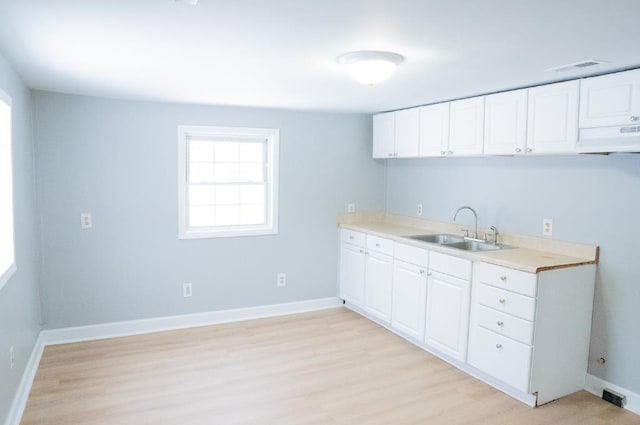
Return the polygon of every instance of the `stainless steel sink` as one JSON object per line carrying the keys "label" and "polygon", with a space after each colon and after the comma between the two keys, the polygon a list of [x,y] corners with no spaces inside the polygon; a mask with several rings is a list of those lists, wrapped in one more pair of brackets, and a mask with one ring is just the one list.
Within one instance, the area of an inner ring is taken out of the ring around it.
{"label": "stainless steel sink", "polygon": [[488,243],[478,242],[474,241],[464,240],[464,241],[445,244],[445,246],[467,251],[491,251],[503,249],[509,247],[502,245],[495,245]]}
{"label": "stainless steel sink", "polygon": [[421,241],[423,242],[440,244],[441,245],[454,243],[459,242],[463,242],[464,238],[453,235],[447,234],[428,234],[426,235],[418,235],[408,236],[408,238]]}
{"label": "stainless steel sink", "polygon": [[497,244],[495,245],[487,242],[465,239],[465,238],[449,234],[428,234],[426,235],[417,235],[407,236],[408,238],[424,242],[436,244],[461,250],[474,252],[481,251],[494,251],[496,250],[512,248],[511,246]]}

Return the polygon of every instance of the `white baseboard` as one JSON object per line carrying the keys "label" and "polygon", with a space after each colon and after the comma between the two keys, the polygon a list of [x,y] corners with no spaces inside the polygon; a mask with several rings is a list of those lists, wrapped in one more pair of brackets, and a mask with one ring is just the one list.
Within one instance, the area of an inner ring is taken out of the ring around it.
{"label": "white baseboard", "polygon": [[307,312],[337,307],[342,305],[342,301],[336,297],[325,298],[279,304],[252,307],[156,318],[117,322],[94,325],[47,330],[41,332],[44,345],[53,345],[103,339],[195,327],[284,315]]}
{"label": "white baseboard", "polygon": [[623,407],[637,414],[640,414],[640,394],[631,391],[625,388],[616,385],[590,374],[587,374],[585,386],[585,390],[599,397],[602,397],[603,388],[608,388],[626,396],[626,403]]}
{"label": "white baseboard", "polygon": [[39,336],[34,346],[24,371],[16,393],[10,407],[9,413],[5,421],[5,425],[19,425],[27,402],[28,398],[42,355],[44,349],[44,345],[41,336]]}
{"label": "white baseboard", "polygon": [[253,307],[165,317],[128,321],[41,331],[31,354],[4,425],[19,425],[21,420],[42,354],[45,346],[126,336],[232,322],[315,311],[342,306],[342,301],[337,296],[303,301]]}

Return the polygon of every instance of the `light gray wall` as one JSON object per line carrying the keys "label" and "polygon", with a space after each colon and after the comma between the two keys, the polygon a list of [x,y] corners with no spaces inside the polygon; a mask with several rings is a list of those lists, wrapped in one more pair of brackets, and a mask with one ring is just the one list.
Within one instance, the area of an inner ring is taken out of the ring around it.
{"label": "light gray wall", "polygon": [[[336,295],[338,246],[336,216],[351,201],[363,210],[383,210],[384,165],[371,159],[371,116],[122,101],[38,92],[34,93],[43,236],[43,285],[46,328],[54,328],[288,302]],[[280,128],[279,235],[269,236],[191,240],[178,240],[177,197],[177,126],[181,124]],[[80,230],[80,212],[93,213],[93,230]],[[287,272],[287,288],[276,288],[276,273]],[[182,298],[183,282],[193,283],[193,298]]]}
{"label": "light gray wall", "polygon": [[[496,225],[500,230],[541,236],[543,218],[553,218],[553,238],[599,245],[601,249],[596,285],[595,306],[592,329],[589,372],[597,376],[636,392],[640,392],[640,289],[640,270],[638,266],[640,243],[640,226],[638,222],[640,207],[640,155],[601,156],[454,158],[442,158],[389,161],[387,171],[387,211],[400,214],[415,215],[416,204],[423,203],[423,215],[436,220],[451,221],[456,208],[462,205],[469,205],[476,209],[482,226]],[[457,221],[472,223],[472,216],[460,214]],[[597,365],[596,360],[603,355],[608,360],[604,366]]]}
{"label": "light gray wall", "polygon": [[[40,330],[38,281],[39,244],[34,167],[34,153],[32,141],[31,108],[30,92],[0,53],[0,88],[12,98],[13,163],[15,234],[17,271],[0,291],[0,423],[4,423],[11,403]],[[15,348],[16,365],[12,370],[9,366],[9,348],[12,344]]]}

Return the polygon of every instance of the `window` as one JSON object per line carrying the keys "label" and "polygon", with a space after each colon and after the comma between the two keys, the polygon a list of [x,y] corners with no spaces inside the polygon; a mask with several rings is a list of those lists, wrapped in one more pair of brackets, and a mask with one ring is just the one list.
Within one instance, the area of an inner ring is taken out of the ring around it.
{"label": "window", "polygon": [[11,123],[11,100],[5,93],[0,90],[0,287],[1,289],[11,276],[16,270],[15,260],[14,239],[12,165],[12,146]]}
{"label": "window", "polygon": [[278,180],[278,145],[279,131],[275,129],[185,126],[179,126],[179,165],[179,237],[183,239],[276,234],[278,230],[277,210]]}

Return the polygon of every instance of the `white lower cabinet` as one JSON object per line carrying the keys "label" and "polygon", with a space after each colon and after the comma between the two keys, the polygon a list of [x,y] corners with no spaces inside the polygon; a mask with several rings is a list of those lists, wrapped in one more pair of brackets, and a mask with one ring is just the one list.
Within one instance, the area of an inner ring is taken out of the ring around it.
{"label": "white lower cabinet", "polygon": [[398,331],[419,342],[423,341],[424,335],[427,284],[428,251],[403,244],[396,244],[395,257],[393,271],[393,283],[392,316],[391,326]]}
{"label": "white lower cabinet", "polygon": [[359,307],[364,307],[365,264],[365,251],[364,246],[365,234],[344,229],[341,232],[340,267],[339,290],[340,297],[346,301]]}
{"label": "white lower cabinet", "polygon": [[[427,284],[427,297],[426,318],[425,343],[434,347],[452,357],[462,362],[466,361],[469,319],[471,261],[431,251]],[[466,279],[458,277],[462,275]]]}
{"label": "white lower cabinet", "polygon": [[474,264],[468,355],[467,363],[520,392],[537,396],[536,404],[543,404],[584,388],[587,366],[595,275],[595,265],[589,265],[545,271],[536,274],[526,273],[495,265],[480,262]]}
{"label": "white lower cabinet", "polygon": [[449,361],[462,370],[474,374],[511,395],[532,405],[545,403],[583,389],[587,368],[596,266],[592,264],[544,271],[534,274],[407,245],[374,235],[341,229],[340,296],[363,314],[380,322],[427,350]]}
{"label": "white lower cabinet", "polygon": [[373,316],[384,322],[390,322],[391,318],[392,284],[392,270],[393,256],[373,251],[366,251],[365,262],[365,284],[364,309]]}

